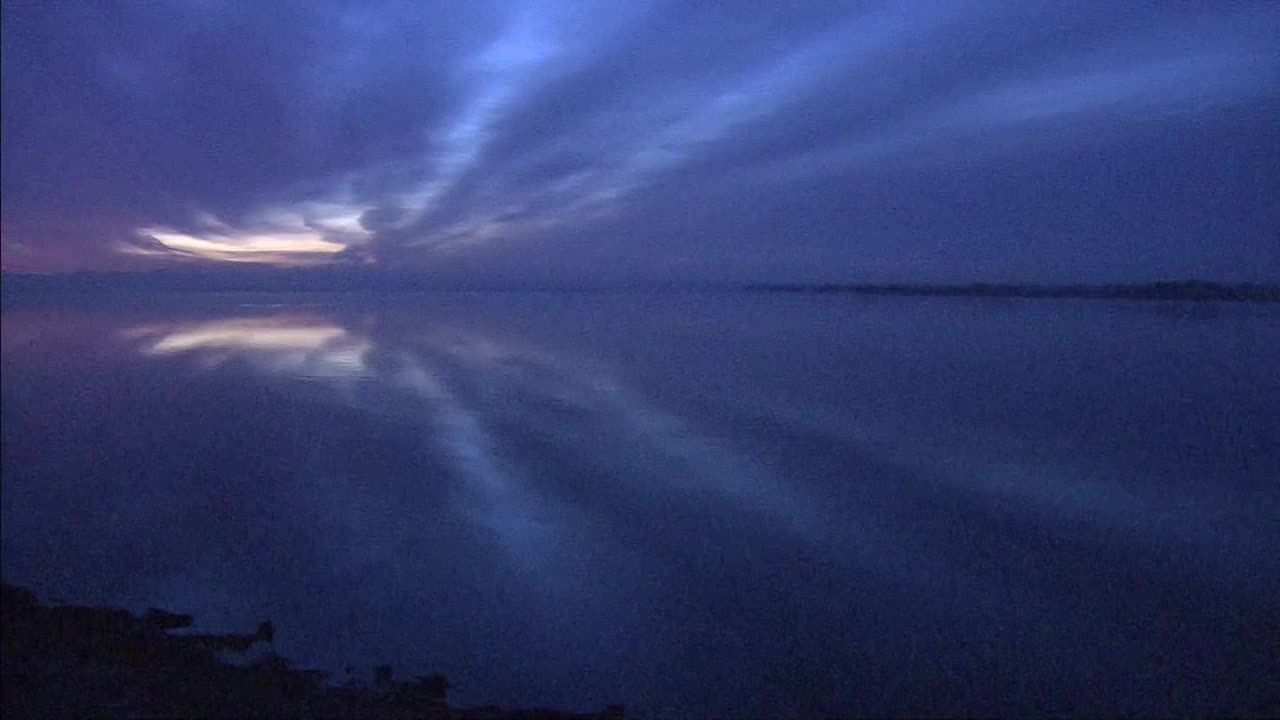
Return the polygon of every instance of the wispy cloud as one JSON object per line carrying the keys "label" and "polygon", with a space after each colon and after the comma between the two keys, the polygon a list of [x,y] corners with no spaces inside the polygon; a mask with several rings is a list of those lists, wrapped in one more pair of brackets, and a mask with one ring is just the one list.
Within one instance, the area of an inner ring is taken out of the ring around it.
{"label": "wispy cloud", "polygon": [[[597,273],[816,273],[833,264],[908,267],[944,253],[939,227],[969,237],[972,268],[1007,273],[1033,263],[977,238],[1057,225],[1063,238],[1114,233],[1119,222],[1164,205],[1191,218],[1216,208],[1223,252],[1197,252],[1186,238],[1171,246],[1164,227],[1145,230],[1141,258],[1161,256],[1170,267],[1193,267],[1209,258],[1227,267],[1256,268],[1280,261],[1262,242],[1276,213],[1256,192],[1280,184],[1264,118],[1280,105],[1279,10],[1270,4],[1065,6],[1047,2],[815,3],[786,8],[696,7],[686,3],[588,4],[532,0],[431,9],[416,3],[387,0],[358,7],[288,2],[261,8],[176,3],[103,6],[23,4],[4,10],[4,241],[6,265],[110,267],[177,260],[309,264],[356,261],[450,272],[580,277]],[[1026,186],[1047,180],[1027,163],[1044,155],[1075,157],[1076,168],[1049,165],[1049,185],[1083,169],[1079,149],[1100,142],[1114,150],[1094,171],[1149,190],[1094,218],[1094,233],[1064,213],[1099,193],[1120,198],[1107,183],[1041,195],[1040,204],[1001,214],[965,176],[966,168],[1022,166]],[[1040,265],[1087,271],[1103,249],[1093,242],[1050,244]],[[1231,186],[1232,207],[1173,192],[1166,181],[1199,164],[1204,185]],[[909,184],[890,202],[876,194],[885,182]],[[904,226],[899,206],[924,207]],[[956,186],[969,201],[952,202]]]}

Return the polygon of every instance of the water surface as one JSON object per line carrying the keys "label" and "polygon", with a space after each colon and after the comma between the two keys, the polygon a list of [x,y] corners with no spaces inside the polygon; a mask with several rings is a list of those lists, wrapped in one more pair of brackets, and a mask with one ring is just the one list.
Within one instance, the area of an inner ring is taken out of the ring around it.
{"label": "water surface", "polygon": [[1280,318],[1277,306],[1075,301],[654,294],[450,294],[425,295],[180,295],[7,304],[3,314],[3,575],[52,599],[190,611],[210,630],[249,630],[264,616],[276,621],[278,651],[317,668],[392,662],[399,673],[444,671],[458,702],[591,709],[619,701],[636,717],[815,714],[1232,713],[1276,709],[1280,602]]}

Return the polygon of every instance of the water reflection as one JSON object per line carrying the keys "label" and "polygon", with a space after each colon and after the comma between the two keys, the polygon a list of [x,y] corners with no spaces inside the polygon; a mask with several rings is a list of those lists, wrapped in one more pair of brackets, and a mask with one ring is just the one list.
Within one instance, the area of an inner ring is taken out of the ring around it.
{"label": "water reflection", "polygon": [[[907,303],[818,300],[523,296],[254,303],[221,297],[212,307],[4,310],[4,523],[5,578],[88,602],[167,606],[210,620],[212,633],[276,618],[281,652],[329,668],[390,662],[409,672],[442,670],[459,686],[459,701],[589,708],[624,700],[640,715],[1023,714],[1045,709],[1115,711],[1117,698],[1250,697],[1233,657],[1264,666],[1258,630],[1277,594],[1275,413],[1280,388],[1267,360],[1280,345],[1279,325],[1231,309],[1195,322],[1098,304]],[[1152,701],[1140,710],[1186,709]]]}
{"label": "water reflection", "polygon": [[[262,372],[285,379],[329,383],[331,401],[369,412],[397,415],[422,424],[423,442],[444,454],[465,491],[458,504],[473,514],[473,520],[498,536],[511,553],[532,569],[554,541],[556,517],[564,514],[562,500],[544,491],[516,465],[493,430],[495,423],[532,429],[541,441],[577,452],[586,437],[609,443],[620,455],[622,474],[645,475],[681,493],[712,492],[778,524],[780,530],[815,536],[821,533],[814,516],[813,501],[793,488],[788,489],[725,442],[704,437],[677,415],[659,408],[609,374],[570,357],[501,336],[437,321],[416,322],[412,328],[392,327],[375,315],[345,324],[333,316],[287,313],[264,316],[252,315],[195,322],[153,323],[126,328],[119,333],[149,357],[188,357],[209,371],[239,360]],[[617,467],[596,474],[596,483],[623,482]]]}
{"label": "water reflection", "polygon": [[198,352],[206,367],[215,367],[241,354],[271,371],[307,377],[341,377],[360,376],[368,373],[363,359],[372,346],[367,338],[357,336],[321,317],[286,314],[266,317],[241,317],[190,323],[150,324],[126,329],[122,334],[125,338],[139,342],[139,351],[152,357]]}
{"label": "water reflection", "polygon": [[[1169,479],[1156,486],[1133,481],[1155,471],[1127,454],[1125,436],[1101,458],[1057,447],[1061,441],[998,421],[983,421],[976,443],[971,414],[949,412],[937,398],[880,408],[871,424],[843,391],[835,404],[810,398],[791,412],[796,396],[760,382],[719,400],[742,416],[734,422],[720,409],[711,421],[656,402],[609,367],[479,321],[460,322],[456,315],[369,309],[291,311],[286,305],[213,320],[140,323],[118,333],[149,358],[188,358],[209,372],[235,363],[282,382],[305,381],[309,391],[325,388],[324,401],[394,419],[415,429],[425,452],[443,457],[454,484],[454,507],[496,538],[516,562],[552,586],[554,563],[566,561],[566,524],[581,521],[583,489],[563,486],[563,476],[578,478],[595,492],[630,498],[642,492],[693,507],[733,508],[758,522],[755,533],[767,532],[840,556],[840,562],[860,572],[901,583],[943,584],[976,600],[995,604],[986,573],[965,570],[930,539],[885,517],[883,507],[909,499],[924,506],[949,496],[962,507],[989,506],[1034,523],[1075,524],[1215,553],[1229,533],[1206,519],[1236,512],[1236,498],[1212,486]],[[786,435],[803,429],[820,450],[800,462],[848,482],[837,505],[826,487],[796,484],[774,463],[762,462],[759,427],[771,424]],[[957,360],[941,360],[952,367],[927,369],[940,386],[932,394],[946,397]],[[919,387],[860,387],[871,403],[883,396],[919,394]],[[996,401],[1020,413],[1017,374],[1027,370],[1014,366],[994,370],[1012,374],[1013,397]],[[935,349],[946,359],[953,349],[939,345]],[[991,402],[992,395],[965,402]]]}

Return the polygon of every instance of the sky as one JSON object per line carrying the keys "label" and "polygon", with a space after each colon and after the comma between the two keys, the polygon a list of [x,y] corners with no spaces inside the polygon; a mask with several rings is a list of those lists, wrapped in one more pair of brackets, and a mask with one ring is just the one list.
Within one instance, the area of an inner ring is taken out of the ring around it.
{"label": "sky", "polygon": [[262,4],[208,0],[88,3],[3,0],[0,240],[5,271],[197,269],[214,273],[256,265],[407,272],[488,282],[773,281],[1133,281],[1193,277],[1233,281],[1280,280],[1280,3],[1234,1],[901,0],[894,2],[636,2],[513,0],[466,2],[280,0]]}

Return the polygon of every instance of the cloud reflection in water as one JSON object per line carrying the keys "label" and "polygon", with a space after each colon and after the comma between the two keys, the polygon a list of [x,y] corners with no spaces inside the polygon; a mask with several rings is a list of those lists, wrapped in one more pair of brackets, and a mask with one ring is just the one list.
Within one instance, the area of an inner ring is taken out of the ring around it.
{"label": "cloud reflection in water", "polygon": [[285,315],[268,317],[247,317],[191,323],[140,326],[126,331],[125,336],[139,342],[141,353],[152,356],[165,356],[197,352],[208,367],[215,367],[234,357],[244,357],[266,370],[300,376],[330,377],[334,378],[363,376],[368,373],[363,359],[372,346],[368,339],[351,334],[343,328],[317,317],[302,315]]}
{"label": "cloud reflection in water", "polygon": [[[995,715],[1031,711],[1040,701],[1006,707],[1007,687],[1052,687],[1043,706],[1072,707],[1077,698],[1170,697],[1175,682],[1190,689],[1151,713],[1215,692],[1249,693],[1233,658],[1263,658],[1267,649],[1253,631],[1275,614],[1274,491],[1274,385],[1266,361],[1275,326],[1245,307],[1193,322],[1125,304],[898,302],[792,299],[438,293],[396,297],[239,295],[169,307],[5,310],[5,572],[47,586],[92,585],[102,602],[121,602],[118,588],[237,627],[267,612],[292,619],[281,652],[337,668],[349,661],[446,672],[481,701],[594,707],[616,697],[663,717],[657,698],[697,707],[704,687],[739,681],[706,715],[728,716],[776,700],[787,716],[797,696],[781,677],[813,677],[855,714],[954,706],[950,685],[978,688],[973,708]],[[901,673],[898,691],[882,682],[884,667]]]}
{"label": "cloud reflection in water", "polygon": [[657,406],[607,373],[566,356],[502,336],[440,322],[422,322],[410,333],[380,327],[380,319],[344,322],[322,313],[293,313],[138,326],[121,333],[145,355],[158,358],[188,357],[210,372],[234,360],[264,374],[328,388],[325,400],[421,424],[430,451],[444,455],[458,484],[458,506],[474,524],[493,534],[521,568],[547,573],[563,534],[557,531],[577,498],[557,493],[526,467],[537,460],[522,454],[507,435],[512,427],[526,428],[542,451],[567,457],[584,452],[584,444],[600,442],[588,452],[610,451],[605,466],[594,466],[592,482],[613,484],[633,482],[659,483],[691,503],[705,502],[706,493],[771,522],[775,530],[815,540],[821,535],[812,501],[790,489],[725,441],[705,436],[680,416]]}

